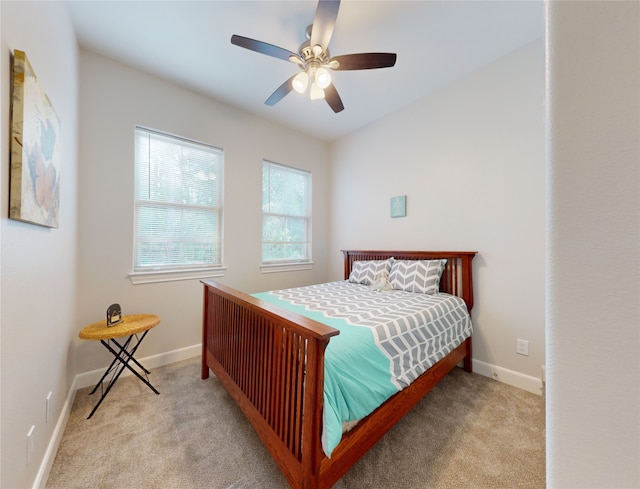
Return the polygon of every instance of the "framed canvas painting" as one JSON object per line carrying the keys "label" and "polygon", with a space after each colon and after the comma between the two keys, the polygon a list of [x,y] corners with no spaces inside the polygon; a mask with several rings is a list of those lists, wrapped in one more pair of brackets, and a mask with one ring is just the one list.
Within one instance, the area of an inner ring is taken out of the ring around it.
{"label": "framed canvas painting", "polygon": [[394,218],[401,217],[406,217],[406,194],[401,196],[397,196],[390,199],[390,217]]}
{"label": "framed canvas painting", "polygon": [[60,122],[49,99],[40,86],[24,51],[14,50],[13,69],[11,124],[11,148],[9,210],[9,218],[53,228],[58,228],[60,189],[60,160],[61,156],[60,129]]}

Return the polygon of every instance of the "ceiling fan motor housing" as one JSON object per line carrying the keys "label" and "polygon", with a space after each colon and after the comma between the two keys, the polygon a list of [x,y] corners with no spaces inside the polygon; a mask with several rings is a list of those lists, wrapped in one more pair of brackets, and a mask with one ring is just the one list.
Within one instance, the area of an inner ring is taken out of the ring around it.
{"label": "ceiling fan motor housing", "polygon": [[310,45],[309,40],[301,45],[298,51],[301,57],[307,64],[314,61],[318,63],[323,65],[328,63],[330,59],[330,54],[328,49],[324,48],[320,50],[315,50]]}

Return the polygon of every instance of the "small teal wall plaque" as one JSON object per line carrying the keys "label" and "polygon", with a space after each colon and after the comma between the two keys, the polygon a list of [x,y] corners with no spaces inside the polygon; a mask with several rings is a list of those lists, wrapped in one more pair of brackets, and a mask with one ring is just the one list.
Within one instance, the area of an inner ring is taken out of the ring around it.
{"label": "small teal wall plaque", "polygon": [[405,217],[406,215],[406,194],[401,196],[395,196],[390,199],[390,218]]}

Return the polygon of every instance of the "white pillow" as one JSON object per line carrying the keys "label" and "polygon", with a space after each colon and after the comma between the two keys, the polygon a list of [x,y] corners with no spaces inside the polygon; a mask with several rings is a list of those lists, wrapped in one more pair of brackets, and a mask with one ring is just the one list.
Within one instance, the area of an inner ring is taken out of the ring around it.
{"label": "white pillow", "polygon": [[439,293],[440,279],[446,263],[446,259],[438,260],[394,260],[391,269],[389,279],[394,289],[427,294],[434,294]]}
{"label": "white pillow", "polygon": [[351,272],[349,276],[349,282],[367,285],[371,285],[377,278],[381,274],[389,274],[391,267],[392,259],[385,260],[379,260],[357,261],[353,263]]}

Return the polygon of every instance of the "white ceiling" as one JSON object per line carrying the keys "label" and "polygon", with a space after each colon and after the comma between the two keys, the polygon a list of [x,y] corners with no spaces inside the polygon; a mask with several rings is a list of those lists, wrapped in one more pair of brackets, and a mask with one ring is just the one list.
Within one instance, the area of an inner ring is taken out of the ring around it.
{"label": "white ceiling", "polygon": [[332,72],[333,81],[346,107],[336,115],[323,100],[311,102],[307,96],[292,92],[272,108],[263,102],[288,78],[300,70],[295,64],[235,46],[230,43],[231,34],[237,34],[266,42],[296,52],[304,40],[305,27],[313,22],[317,1],[202,1],[70,1],[70,10],[81,46],[207,95],[251,113],[327,140],[334,140],[416,100],[543,35],[543,1],[432,0],[394,1],[342,0],[330,47],[332,56],[364,52],[396,52],[398,57],[395,67],[373,70]]}

